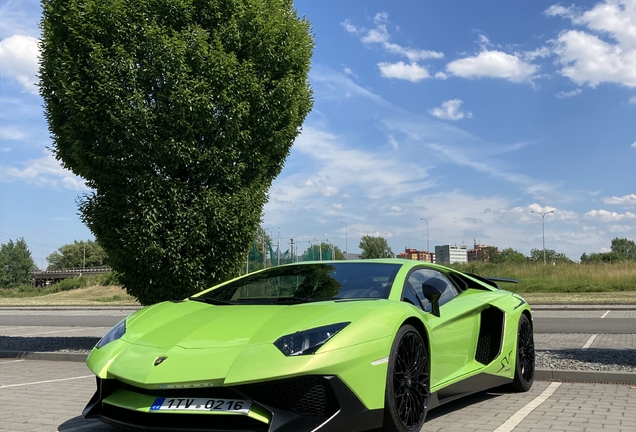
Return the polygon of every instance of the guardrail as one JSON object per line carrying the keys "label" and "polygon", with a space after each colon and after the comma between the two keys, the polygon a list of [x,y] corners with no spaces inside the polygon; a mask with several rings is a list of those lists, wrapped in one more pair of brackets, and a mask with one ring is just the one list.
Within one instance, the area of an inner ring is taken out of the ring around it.
{"label": "guardrail", "polygon": [[84,273],[102,273],[112,271],[112,268],[108,267],[93,267],[89,268],[77,268],[69,269],[47,270],[35,270],[30,273],[33,275],[43,275],[41,276],[50,275],[60,274],[77,273],[77,274]]}

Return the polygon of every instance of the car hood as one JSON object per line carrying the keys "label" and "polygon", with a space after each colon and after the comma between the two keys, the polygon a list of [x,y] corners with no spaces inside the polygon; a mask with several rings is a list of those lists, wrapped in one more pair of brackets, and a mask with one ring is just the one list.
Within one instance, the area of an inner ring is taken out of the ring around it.
{"label": "car hood", "polygon": [[189,383],[186,385],[219,385],[264,379],[268,376],[283,376],[318,367],[326,359],[321,355],[285,357],[272,343],[283,335],[339,322],[353,322],[343,332],[327,343],[320,352],[335,351],[351,345],[385,337],[393,331],[391,313],[380,313],[380,309],[392,309],[388,300],[371,300],[366,301],[333,301],[288,305],[231,305],[217,306],[194,301],[161,303],[139,311],[127,319],[127,331],[121,339],[93,351],[87,361],[89,368],[102,378],[114,377],[134,385],[153,388],[169,383]]}
{"label": "car hood", "polygon": [[283,335],[325,324],[331,324],[330,317],[354,306],[356,302],[324,302],[289,305],[229,305],[217,306],[194,301],[186,301],[177,303],[168,302],[157,305],[147,312],[127,323],[127,330],[122,340],[135,345],[164,348],[176,346],[187,349],[222,348],[240,348],[250,344],[271,343]]}

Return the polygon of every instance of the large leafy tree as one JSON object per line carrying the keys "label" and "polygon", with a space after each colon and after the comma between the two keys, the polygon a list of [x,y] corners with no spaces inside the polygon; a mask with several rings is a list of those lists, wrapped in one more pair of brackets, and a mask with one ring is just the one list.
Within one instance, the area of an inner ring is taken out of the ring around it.
{"label": "large leafy tree", "polygon": [[632,240],[625,238],[620,238],[616,237],[611,242],[611,250],[613,253],[625,255],[624,256],[626,260],[636,260],[636,243]]}
{"label": "large leafy tree", "polygon": [[309,22],[297,16],[291,0],[43,0],[40,82],[55,155],[68,168],[85,179],[92,191],[79,200],[81,216],[108,254],[112,267],[119,272],[122,284],[143,304],[187,296],[237,274],[257,229],[270,184],[281,169],[313,101],[307,77],[313,45]]}
{"label": "large leafy tree", "polygon": [[10,239],[8,243],[0,245],[0,287],[5,288],[15,287],[24,284],[28,284],[31,280],[31,272],[37,268],[26,243],[22,237],[14,241]]}
{"label": "large leafy tree", "polygon": [[74,240],[72,244],[65,244],[46,258],[49,264],[48,270],[79,268],[85,268],[99,267],[107,265],[108,258],[106,253],[99,243],[93,240],[83,241]]}
{"label": "large leafy tree", "polygon": [[524,254],[513,249],[509,247],[509,248],[505,249],[501,251],[502,262],[507,263],[520,263],[527,262],[528,258]]}
{"label": "large leafy tree", "polygon": [[362,251],[361,258],[363,259],[382,258],[391,258],[395,257],[395,255],[389,246],[386,240],[382,237],[377,237],[366,235],[361,238],[359,247]]}

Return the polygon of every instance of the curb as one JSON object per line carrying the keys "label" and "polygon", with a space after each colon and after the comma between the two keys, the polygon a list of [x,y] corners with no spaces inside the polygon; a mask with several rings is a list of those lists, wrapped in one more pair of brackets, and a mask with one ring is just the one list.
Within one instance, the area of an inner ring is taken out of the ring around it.
{"label": "curb", "polygon": [[[535,372],[535,380],[542,381],[586,382],[591,383],[632,384],[636,384],[636,372],[589,371],[571,370],[543,369],[537,369]],[[85,362],[89,354],[79,353],[39,352],[13,351],[6,351],[0,350],[0,358],[22,359],[29,360],[80,362]]]}
{"label": "curb", "polygon": [[39,352],[17,351],[12,351],[0,350],[0,358],[20,359],[31,360],[58,361],[85,362],[89,354],[81,353],[50,352]]}
{"label": "curb", "polygon": [[578,382],[601,383],[624,384],[636,384],[636,372],[593,371],[571,370],[545,369],[537,369],[535,372],[535,379],[543,381],[559,381]]}
{"label": "curb", "polygon": [[557,311],[562,310],[578,311],[599,310],[636,310],[636,304],[566,304],[530,304],[530,306],[533,311],[542,310],[542,311],[551,310]]}

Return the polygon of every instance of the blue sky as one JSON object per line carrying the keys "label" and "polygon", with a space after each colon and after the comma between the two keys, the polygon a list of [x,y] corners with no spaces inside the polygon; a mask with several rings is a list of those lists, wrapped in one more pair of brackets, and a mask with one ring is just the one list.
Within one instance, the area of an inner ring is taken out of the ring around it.
{"label": "blue sky", "polygon": [[[582,253],[606,251],[614,237],[636,237],[635,157],[636,151],[636,0],[577,1],[568,4],[549,1],[379,1],[295,0],[298,11],[312,22],[316,43],[310,78],[316,100],[280,176],[273,182],[262,225],[272,229],[273,236],[293,237],[302,249],[320,238],[356,253],[361,235],[382,235],[397,254],[406,247],[426,249],[428,224],[430,247],[440,244],[473,244],[473,240],[502,248],[511,247],[525,254],[542,245],[541,216],[530,212],[555,211],[545,217],[545,246],[577,260]],[[40,7],[35,0],[0,0],[0,243],[24,236],[38,266],[46,265],[45,257],[65,243],[94,238],[78,217],[76,198],[86,191],[82,180],[60,167],[47,149],[51,144],[36,84]]]}

